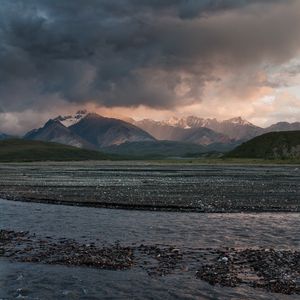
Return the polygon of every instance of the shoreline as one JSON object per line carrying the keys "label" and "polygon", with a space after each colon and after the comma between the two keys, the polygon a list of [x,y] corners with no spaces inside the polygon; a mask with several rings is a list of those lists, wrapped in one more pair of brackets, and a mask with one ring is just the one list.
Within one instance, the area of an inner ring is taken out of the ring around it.
{"label": "shoreline", "polygon": [[146,159],[142,158],[138,159],[106,160],[81,160],[65,161],[61,160],[37,161],[0,161],[0,165],[7,166],[17,165],[29,166],[33,164],[42,166],[51,165],[66,165],[64,164],[79,165],[84,164],[89,165],[93,165],[114,166],[118,165],[122,166],[127,165],[135,166],[139,167],[144,166],[175,166],[189,167],[198,166],[222,166],[226,167],[230,166],[239,167],[237,166],[254,167],[300,167],[300,160],[287,160],[289,159],[281,160],[254,158],[198,158],[189,157],[185,158],[175,158],[153,159]]}

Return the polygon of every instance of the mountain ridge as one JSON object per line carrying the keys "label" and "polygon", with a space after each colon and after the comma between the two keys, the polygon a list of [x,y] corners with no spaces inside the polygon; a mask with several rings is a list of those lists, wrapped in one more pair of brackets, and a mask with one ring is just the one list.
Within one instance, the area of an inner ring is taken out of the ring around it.
{"label": "mountain ridge", "polygon": [[194,116],[186,116],[188,117],[179,118],[173,117],[168,120],[164,121],[157,121],[146,119],[140,121],[136,121],[135,125],[139,126],[145,130],[148,130],[152,135],[158,139],[167,139],[167,135],[166,131],[168,126],[175,128],[179,128],[187,130],[191,129],[202,128],[207,128],[219,133],[223,134],[227,136],[231,139],[238,140],[249,139],[262,133],[263,133],[263,128],[257,126],[240,117],[233,118],[223,121],[219,121],[214,118],[207,118],[207,119]]}
{"label": "mountain ridge", "polygon": [[50,119],[45,123],[43,127],[36,129],[32,130],[24,135],[24,139],[29,140],[36,140],[48,142],[54,142],[68,145],[73,146],[79,148],[94,149],[94,146],[83,139],[79,136],[72,132],[69,128],[65,126],[60,122],[54,119]]}
{"label": "mountain ridge", "polygon": [[[118,119],[104,117],[94,113],[85,113],[78,117],[73,124],[67,127],[60,121],[66,119],[60,116],[54,119],[51,119],[46,122],[43,127],[29,131],[28,133],[24,135],[24,139],[31,140],[37,140],[55,142],[82,148],[98,150],[103,147],[122,143],[128,141],[142,141],[155,140],[151,135],[134,125]],[[74,120],[74,118],[70,116],[68,120]]]}
{"label": "mountain ridge", "polygon": [[118,145],[130,141],[154,141],[155,139],[148,133],[132,124],[119,119],[103,117],[95,113],[88,113],[85,117],[75,124],[69,127],[70,130],[94,145],[98,148],[104,147],[112,145]]}
{"label": "mountain ridge", "polygon": [[252,130],[254,136],[273,131],[285,131],[300,130],[300,122],[293,122],[281,121],[270,125],[265,127],[258,126],[244,119],[240,116],[232,118],[219,121],[215,118],[203,118],[192,115],[180,118],[172,117],[167,120],[158,121],[148,118],[133,122],[138,126],[144,127],[149,126],[170,126],[178,128],[188,129],[195,128],[201,128],[205,127],[213,130],[227,135],[232,138],[237,139],[249,138],[249,136],[241,135],[243,136],[235,136],[233,133],[233,137],[228,131],[228,128],[222,128],[222,126],[248,127],[248,129]]}

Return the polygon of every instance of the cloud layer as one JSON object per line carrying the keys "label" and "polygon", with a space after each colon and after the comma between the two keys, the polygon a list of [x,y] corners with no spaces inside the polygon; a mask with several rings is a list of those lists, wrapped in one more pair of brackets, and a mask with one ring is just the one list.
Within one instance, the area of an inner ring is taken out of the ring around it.
{"label": "cloud layer", "polygon": [[[63,104],[80,105],[91,103],[107,107],[128,107],[141,105],[159,109],[173,109],[206,101],[212,96],[226,102],[237,98],[243,101],[249,101],[269,88],[274,88],[275,81],[272,77],[274,66],[280,67],[299,55],[300,45],[300,0],[165,0],[25,0],[2,0],[0,14],[0,112],[45,111],[54,106]],[[298,74],[300,66],[296,66],[290,71]],[[281,80],[276,78],[276,86],[281,85]]]}

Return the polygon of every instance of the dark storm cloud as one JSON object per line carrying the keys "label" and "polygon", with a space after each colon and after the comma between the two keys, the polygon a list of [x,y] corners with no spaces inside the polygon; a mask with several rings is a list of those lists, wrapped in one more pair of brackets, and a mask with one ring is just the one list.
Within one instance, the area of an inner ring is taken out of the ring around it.
{"label": "dark storm cloud", "polygon": [[101,0],[29,0],[19,1],[2,0],[0,11],[0,102],[7,111],[20,111],[29,108],[41,110],[59,98],[74,103],[83,103],[90,101],[107,106],[127,106],[143,104],[154,107],[171,107],[200,99],[206,82],[220,79],[216,70],[221,67],[238,72],[250,65],[259,65],[265,62],[281,63],[293,57],[300,47],[300,8],[299,1],[261,0],[248,1],[220,0]]}

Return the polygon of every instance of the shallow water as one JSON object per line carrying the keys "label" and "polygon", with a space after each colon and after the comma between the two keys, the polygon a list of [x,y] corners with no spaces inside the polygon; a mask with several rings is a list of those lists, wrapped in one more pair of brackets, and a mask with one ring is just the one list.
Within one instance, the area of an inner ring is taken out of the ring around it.
{"label": "shallow water", "polygon": [[[300,249],[300,213],[218,214],[135,211],[65,206],[31,203],[15,202],[0,200],[0,228],[21,231],[29,231],[40,236],[50,236],[56,238],[73,238],[79,241],[94,241],[100,244],[109,244],[119,241],[123,245],[156,244],[174,245],[181,248],[216,247],[272,247],[278,249]],[[107,298],[126,299],[242,299],[299,299],[299,296],[288,296],[277,294],[271,294],[257,289],[247,288],[230,288],[214,287],[196,278],[193,274],[185,273],[160,277],[150,277],[143,271],[137,268],[127,271],[110,271],[79,267],[51,266],[47,265],[10,262],[6,259],[0,259],[0,299],[12,299],[17,297],[27,299],[103,299]]]}

